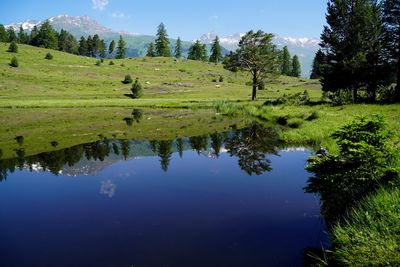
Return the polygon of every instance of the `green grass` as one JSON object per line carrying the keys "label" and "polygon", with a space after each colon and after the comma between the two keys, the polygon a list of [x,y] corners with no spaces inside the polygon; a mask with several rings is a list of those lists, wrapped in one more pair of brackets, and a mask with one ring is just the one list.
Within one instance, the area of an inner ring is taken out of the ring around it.
{"label": "green grass", "polygon": [[362,202],[359,207],[350,214],[348,220],[345,224],[337,226],[333,231],[333,241],[337,248],[334,252],[335,259],[341,264],[345,266],[400,266],[400,189],[386,190],[382,189],[375,195],[369,197]]}
{"label": "green grass", "polygon": [[[19,50],[17,54],[6,52],[8,48],[8,43],[0,43],[0,107],[99,107],[155,106],[164,107],[189,106],[207,103],[211,105],[214,100],[250,101],[251,87],[245,84],[252,79],[245,73],[232,73],[224,69],[221,64],[217,65],[195,61],[176,61],[171,58],[140,58],[116,60],[112,59],[115,65],[109,65],[110,59],[106,59],[100,66],[96,66],[97,59],[77,56],[61,52],[24,45],[19,45]],[[266,90],[258,92],[260,101],[277,97],[285,93],[294,93],[308,90],[313,98],[318,100],[321,96],[320,86],[317,81],[305,80],[283,76],[277,80],[266,85]],[[125,85],[121,82],[128,73],[133,78],[139,77],[144,89],[144,97],[138,101],[127,98],[124,94],[129,94],[131,85]],[[18,58],[20,66],[12,69],[9,65],[10,60],[15,54]],[[54,58],[46,61],[45,55],[50,51]],[[213,82],[214,78],[218,80],[221,75],[225,82]]]}

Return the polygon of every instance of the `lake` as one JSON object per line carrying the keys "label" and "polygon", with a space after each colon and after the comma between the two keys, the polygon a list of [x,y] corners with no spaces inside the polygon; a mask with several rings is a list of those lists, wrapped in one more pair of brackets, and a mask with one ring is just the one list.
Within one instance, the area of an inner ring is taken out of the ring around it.
{"label": "lake", "polygon": [[310,175],[303,169],[311,152],[305,148],[285,148],[279,144],[275,130],[256,123],[251,123],[243,128],[232,127],[226,131],[165,140],[143,140],[107,139],[101,135],[97,141],[27,156],[22,141],[14,156],[0,160],[0,266],[125,266],[129,267],[172,266],[304,266],[306,252],[314,249],[319,249],[326,244],[325,225],[320,213],[320,202],[317,195],[304,193],[304,188]]}

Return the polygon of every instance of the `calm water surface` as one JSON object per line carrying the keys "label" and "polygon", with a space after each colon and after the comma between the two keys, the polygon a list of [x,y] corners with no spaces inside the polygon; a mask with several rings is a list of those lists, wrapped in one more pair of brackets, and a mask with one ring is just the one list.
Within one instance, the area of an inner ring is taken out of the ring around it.
{"label": "calm water surface", "polygon": [[175,266],[303,266],[305,249],[320,248],[326,240],[323,221],[320,217],[319,199],[315,195],[303,193],[309,174],[303,169],[310,152],[306,150],[284,150],[277,148],[272,131],[253,125],[246,129],[204,136],[162,141],[106,140],[24,158],[22,150],[16,159],[5,159],[1,160],[0,207],[0,266],[124,266],[128,267]]}

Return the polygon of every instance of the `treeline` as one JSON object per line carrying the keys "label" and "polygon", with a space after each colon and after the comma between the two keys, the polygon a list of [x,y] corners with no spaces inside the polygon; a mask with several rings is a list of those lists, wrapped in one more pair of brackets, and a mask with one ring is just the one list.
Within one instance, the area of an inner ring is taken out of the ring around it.
{"label": "treeline", "polygon": [[400,0],[384,0],[380,1],[372,0],[329,0],[326,18],[327,23],[321,36],[321,48],[315,56],[311,78],[321,80],[323,90],[331,99],[343,102],[371,102],[380,101],[387,102],[400,101],[400,88],[398,83],[400,76]]}
{"label": "treeline", "polygon": [[62,29],[59,33],[53,28],[49,21],[46,21],[39,26],[41,27],[34,26],[30,34],[26,33],[21,25],[17,33],[12,27],[6,28],[0,23],[0,42],[6,42],[24,44],[56,50],[78,55],[99,58],[104,58],[108,55],[109,57],[115,53],[115,58],[124,58],[126,51],[126,44],[121,35],[116,48],[114,39],[107,48],[105,41],[96,34],[92,37],[90,34],[86,39],[83,35],[78,42],[74,36],[67,31]]}

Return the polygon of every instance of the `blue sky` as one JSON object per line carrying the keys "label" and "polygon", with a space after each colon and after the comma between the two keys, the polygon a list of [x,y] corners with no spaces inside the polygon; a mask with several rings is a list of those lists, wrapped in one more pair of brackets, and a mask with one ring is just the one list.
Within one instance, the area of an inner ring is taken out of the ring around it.
{"label": "blue sky", "polygon": [[155,34],[156,29],[161,21],[166,25],[169,35],[174,38],[178,36],[186,40],[192,40],[205,33],[213,31],[222,36],[254,29],[260,29],[283,36],[298,37],[319,37],[325,22],[326,0],[238,0],[234,1],[222,0],[188,0],[184,1],[178,0],[151,1],[127,0],[72,0],[68,1],[48,0],[0,0],[0,23],[5,24],[22,21],[28,19],[35,19],[42,20],[55,15],[64,14],[77,16],[88,15],[108,27],[113,29],[145,34]]}

